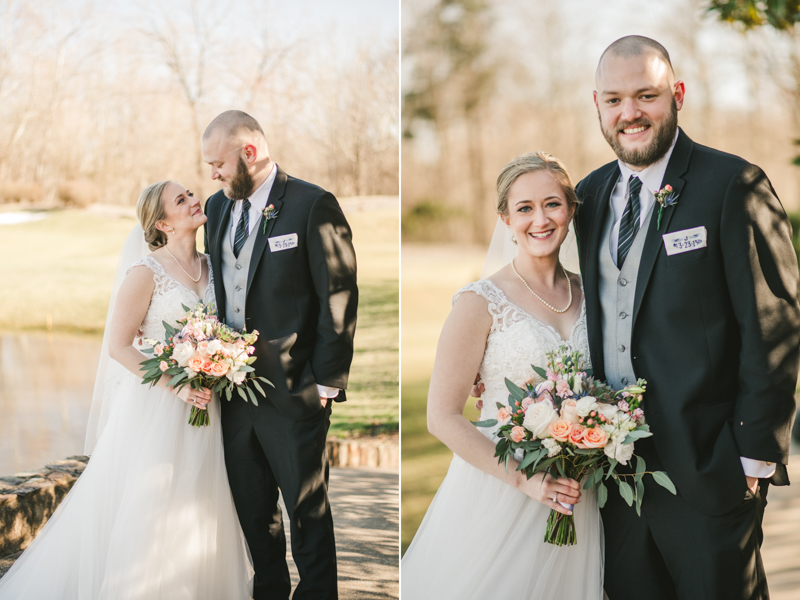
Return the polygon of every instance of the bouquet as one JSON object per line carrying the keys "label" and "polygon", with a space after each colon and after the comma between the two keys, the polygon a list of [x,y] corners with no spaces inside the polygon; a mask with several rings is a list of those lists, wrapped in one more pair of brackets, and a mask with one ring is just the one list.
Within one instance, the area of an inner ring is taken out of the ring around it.
{"label": "bouquet", "polygon": [[[258,380],[275,387],[267,378],[255,376],[252,365],[256,359],[253,345],[258,337],[258,331],[240,333],[220,322],[216,316],[213,304],[198,303],[194,309],[181,305],[186,312],[183,319],[179,320],[177,329],[164,320],[166,342],[150,339],[143,339],[152,347],[141,350],[154,356],[140,363],[146,370],[142,383],[154,385],[164,373],[173,377],[167,385],[177,390],[189,384],[193,389],[208,388],[215,392],[225,391],[226,397],[230,402],[234,388],[242,399],[251,401],[257,406],[256,396],[249,384],[253,385],[262,396],[267,397]],[[188,424],[199,427],[210,425],[208,411],[193,406]]]}
{"label": "bouquet", "polygon": [[[617,473],[616,468],[633,460],[635,441],[652,435],[641,407],[647,383],[643,379],[619,391],[593,379],[590,370],[585,368],[581,353],[568,351],[563,345],[558,351],[548,353],[546,369],[532,366],[536,376],[521,388],[506,378],[506,385],[510,393],[507,405],[498,402],[497,418],[473,423],[481,428],[499,425],[495,456],[508,467],[509,460],[519,451],[523,455],[517,470],[523,471],[528,479],[542,471],[577,480],[583,479],[583,489],[598,487],[598,505],[604,507],[608,492],[604,482],[611,478],[618,486],[620,494],[630,507],[634,503],[639,516],[644,492],[643,475],[650,474],[656,482],[675,494],[677,489],[664,471],[647,472],[644,459],[637,455],[634,473]],[[545,542],[557,545],[573,545],[577,542],[573,515],[565,515],[551,509],[545,534]],[[545,379],[534,386],[535,379]]]}

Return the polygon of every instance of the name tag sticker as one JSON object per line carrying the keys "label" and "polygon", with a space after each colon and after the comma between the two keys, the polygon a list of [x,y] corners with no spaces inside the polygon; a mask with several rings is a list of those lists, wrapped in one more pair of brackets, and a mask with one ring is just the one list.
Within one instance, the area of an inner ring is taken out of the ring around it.
{"label": "name tag sticker", "polygon": [[668,256],[682,253],[706,247],[707,245],[707,229],[703,226],[694,228],[665,234],[662,237],[664,241],[665,249]]}
{"label": "name tag sticker", "polygon": [[276,252],[294,248],[298,246],[298,237],[297,233],[293,233],[285,235],[268,238],[268,240],[271,252]]}

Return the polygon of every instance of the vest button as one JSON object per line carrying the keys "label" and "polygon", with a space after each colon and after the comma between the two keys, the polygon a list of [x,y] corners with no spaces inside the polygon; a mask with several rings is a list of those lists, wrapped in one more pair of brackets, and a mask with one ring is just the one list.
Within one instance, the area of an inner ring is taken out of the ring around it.
{"label": "vest button", "polygon": [[241,287],[240,286],[236,286],[235,289],[236,292],[241,291]]}
{"label": "vest button", "polygon": [[240,311],[240,310],[238,307],[234,309],[235,314],[236,313],[239,313]]}
{"label": "vest button", "polygon": [[626,349],[625,345],[619,345],[618,348],[619,352],[624,352]]}
{"label": "vest button", "polygon": [[[625,279],[621,279],[620,278],[619,283],[622,286],[626,286],[628,283],[629,282]],[[238,269],[238,264],[237,267]]]}
{"label": "vest button", "polygon": [[623,377],[621,380],[621,382],[623,385],[627,385],[628,383],[628,379]]}
{"label": "vest button", "polygon": [[626,312],[625,313],[624,311],[619,313],[619,317],[620,319],[624,319],[628,316]]}
{"label": "vest button", "polygon": [[242,266],[240,263],[237,263],[236,262],[235,267],[237,270],[241,270]]}

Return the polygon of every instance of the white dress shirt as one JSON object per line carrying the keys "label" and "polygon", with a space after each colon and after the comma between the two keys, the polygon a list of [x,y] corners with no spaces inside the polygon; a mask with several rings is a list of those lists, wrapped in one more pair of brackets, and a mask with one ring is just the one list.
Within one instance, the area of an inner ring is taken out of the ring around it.
{"label": "white dress shirt", "polygon": [[[274,162],[272,168],[264,183],[249,196],[250,205],[249,212],[248,235],[252,233],[255,227],[258,223],[263,210],[267,207],[269,198],[277,173],[277,166]],[[243,205],[243,199],[234,201],[231,213],[231,229],[230,234],[231,248],[233,249],[236,231],[241,216]],[[317,384],[319,394],[320,398],[334,398],[338,396],[339,390],[340,389]]]}
{"label": "white dress shirt", "polygon": [[[628,201],[629,181],[631,176],[637,176],[642,183],[639,195],[640,210],[639,217],[640,228],[656,201],[654,193],[670,182],[664,182],[664,176],[678,136],[677,131],[671,146],[664,156],[657,162],[644,168],[640,171],[634,171],[618,159],[620,175],[610,197],[611,208],[614,212],[614,220],[609,241],[612,258],[615,264],[617,263],[619,232],[621,220]],[[775,474],[776,468],[774,463],[743,457],[739,458],[746,476],[760,478],[768,478]]]}

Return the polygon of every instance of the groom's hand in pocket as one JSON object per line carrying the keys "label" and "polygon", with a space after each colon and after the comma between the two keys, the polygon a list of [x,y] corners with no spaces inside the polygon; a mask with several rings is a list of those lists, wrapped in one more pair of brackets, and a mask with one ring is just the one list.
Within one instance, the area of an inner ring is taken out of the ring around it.
{"label": "groom's hand in pocket", "polygon": [[759,479],[755,477],[745,476],[746,478],[748,488],[751,492],[751,493],[755,495],[757,490],[758,486]]}

